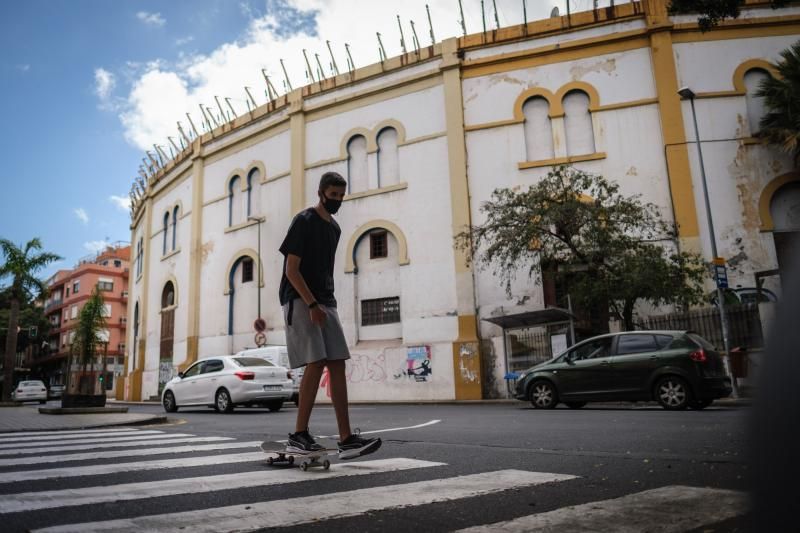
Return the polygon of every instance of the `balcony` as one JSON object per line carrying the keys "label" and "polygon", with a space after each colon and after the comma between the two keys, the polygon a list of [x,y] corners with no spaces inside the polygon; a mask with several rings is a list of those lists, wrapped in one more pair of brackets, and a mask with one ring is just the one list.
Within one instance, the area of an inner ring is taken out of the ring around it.
{"label": "balcony", "polygon": [[59,300],[54,300],[48,303],[45,307],[45,311],[46,313],[63,305],[64,301],[63,299],[57,299]]}

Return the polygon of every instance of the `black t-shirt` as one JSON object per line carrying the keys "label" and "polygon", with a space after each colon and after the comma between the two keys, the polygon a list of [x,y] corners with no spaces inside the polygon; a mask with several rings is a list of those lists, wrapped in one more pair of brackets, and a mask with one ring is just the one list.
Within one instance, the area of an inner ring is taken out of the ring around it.
{"label": "black t-shirt", "polygon": [[336,249],[341,232],[340,228],[333,218],[329,222],[322,218],[313,207],[306,209],[295,216],[284,240],[279,249],[284,256],[283,271],[279,289],[281,306],[300,296],[286,276],[286,259],[290,253],[301,258],[300,272],[316,300],[322,305],[336,307],[336,301],[334,295],[334,265]]}

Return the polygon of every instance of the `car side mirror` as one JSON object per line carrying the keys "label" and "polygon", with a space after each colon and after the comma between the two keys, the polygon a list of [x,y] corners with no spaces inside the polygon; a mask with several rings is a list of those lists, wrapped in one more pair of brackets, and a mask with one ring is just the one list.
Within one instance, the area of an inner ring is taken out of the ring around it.
{"label": "car side mirror", "polygon": [[182,379],[184,377],[184,373],[183,372],[179,372],[178,375],[178,377]]}
{"label": "car side mirror", "polygon": [[565,357],[565,362],[569,365],[574,365],[574,359],[572,355],[570,354]]}

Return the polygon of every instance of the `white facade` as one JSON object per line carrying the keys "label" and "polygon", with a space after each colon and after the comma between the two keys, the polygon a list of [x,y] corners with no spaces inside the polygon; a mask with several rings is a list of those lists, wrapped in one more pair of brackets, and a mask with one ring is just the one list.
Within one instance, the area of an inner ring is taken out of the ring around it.
{"label": "white facade", "polygon": [[[135,324],[134,309],[140,309],[140,325],[130,328],[128,345],[137,350],[127,361],[126,398],[145,398],[157,395],[163,352],[162,314],[174,311],[174,332],[169,362],[174,373],[199,357],[236,352],[255,345],[253,323],[260,313],[267,323],[266,343],[284,343],[283,318],[277,295],[283,258],[277,250],[296,211],[317,202],[317,184],[324,171],[333,170],[348,178],[350,189],[337,219],[342,229],[335,274],[338,309],[352,353],[347,369],[351,400],[446,400],[505,394],[505,348],[501,329],[481,319],[544,308],[543,287],[519,274],[510,300],[492,273],[468,268],[452,239],[465,222],[482,223],[481,204],[499,187],[523,188],[537,182],[553,165],[566,163],[620,182],[622,192],[658,205],[665,219],[680,224],[680,242],[666,244],[710,253],[691,111],[674,93],[682,85],[694,90],[719,252],[729,260],[731,283],[753,286],[756,273],[779,268],[769,212],[773,195],[778,194],[780,224],[790,231],[797,198],[795,182],[790,158],[752,140],[754,112],[752,71],[761,72],[800,36],[800,11],[793,7],[776,12],[792,23],[774,24],[775,11],[756,9],[744,11],[749,24],[733,21],[703,35],[690,20],[665,30],[664,1],[652,0],[617,6],[612,21],[594,20],[589,13],[578,14],[555,31],[551,19],[510,30],[504,37],[474,35],[456,39],[297,90],[194,141],[193,146],[150,179],[146,196],[136,203],[132,231],[133,250],[144,239],[142,273],[134,260],[129,323]],[[363,301],[399,297],[399,321],[365,325]],[[369,258],[372,231],[385,231],[386,257]],[[174,284],[174,305],[161,306],[166,283]],[[174,250],[170,224],[165,254],[164,217],[176,222]],[[246,261],[255,262],[253,281],[245,280]],[[779,289],[778,276],[764,277],[769,287]],[[262,273],[258,269],[260,218]],[[328,397],[324,379],[318,398]]]}

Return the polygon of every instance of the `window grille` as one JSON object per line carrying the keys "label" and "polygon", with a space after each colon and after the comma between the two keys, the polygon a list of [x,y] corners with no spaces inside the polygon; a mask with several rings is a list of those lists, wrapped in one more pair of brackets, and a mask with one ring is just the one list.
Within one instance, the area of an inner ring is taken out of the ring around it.
{"label": "window grille", "polygon": [[384,298],[367,300],[361,300],[361,322],[362,326],[380,325],[400,322],[400,301],[399,297]]}
{"label": "window grille", "polygon": [[380,258],[384,258],[388,256],[387,235],[387,231],[371,232],[370,235],[370,259]]}

